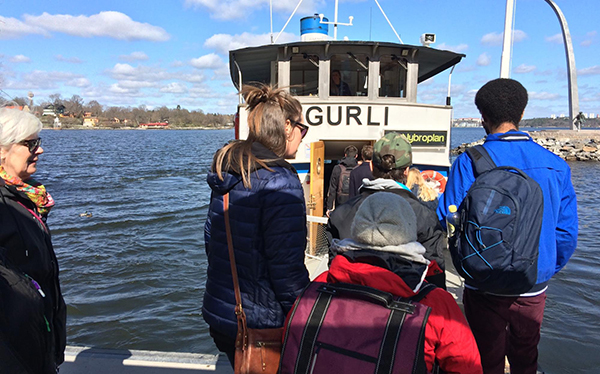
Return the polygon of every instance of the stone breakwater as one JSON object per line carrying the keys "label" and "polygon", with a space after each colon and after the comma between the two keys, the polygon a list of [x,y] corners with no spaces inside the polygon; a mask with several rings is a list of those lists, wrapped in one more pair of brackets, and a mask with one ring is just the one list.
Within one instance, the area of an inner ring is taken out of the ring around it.
{"label": "stone breakwater", "polygon": [[[600,161],[600,130],[583,130],[579,131],[565,130],[544,130],[542,131],[532,131],[528,132],[535,142],[567,161]],[[485,139],[481,139],[472,143],[465,143],[451,150],[451,155],[458,155],[463,153],[468,148],[483,143]]]}

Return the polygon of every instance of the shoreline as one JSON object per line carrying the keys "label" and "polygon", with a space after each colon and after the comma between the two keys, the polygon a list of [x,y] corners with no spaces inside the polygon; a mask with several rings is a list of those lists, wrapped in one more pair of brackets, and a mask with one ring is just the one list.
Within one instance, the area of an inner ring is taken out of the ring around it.
{"label": "shoreline", "polygon": [[93,127],[75,126],[73,127],[63,127],[59,128],[47,127],[43,127],[42,130],[53,130],[57,131],[68,130],[142,130],[154,131],[177,130],[231,130],[235,127],[177,127],[157,129],[152,129],[133,127],[111,128],[113,127]]}
{"label": "shoreline", "polygon": [[[600,130],[591,129],[575,130],[551,130],[545,129],[543,130],[536,130],[526,131],[536,143],[558,156],[566,161],[600,161]],[[455,148],[450,150],[450,154],[456,156],[464,153],[466,149],[476,145],[483,144],[485,138],[471,143],[464,143]]]}

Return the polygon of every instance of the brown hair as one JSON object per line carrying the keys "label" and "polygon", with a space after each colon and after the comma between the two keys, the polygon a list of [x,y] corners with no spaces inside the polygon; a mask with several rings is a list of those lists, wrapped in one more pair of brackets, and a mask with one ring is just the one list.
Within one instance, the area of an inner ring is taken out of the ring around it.
{"label": "brown hair", "polygon": [[391,179],[401,183],[406,183],[406,177],[404,173],[405,168],[395,168],[395,156],[390,154],[385,155],[381,156],[381,163],[373,163],[373,176],[376,178]]}
{"label": "brown hair", "polygon": [[241,92],[247,104],[249,133],[247,139],[234,141],[221,148],[214,156],[212,171],[216,172],[220,180],[224,180],[223,172],[230,170],[241,175],[245,188],[251,188],[250,173],[259,166],[271,171],[266,163],[272,160],[258,158],[252,154],[251,150],[253,142],[259,142],[279,157],[283,157],[286,150],[287,140],[285,130],[285,120],[296,121],[300,119],[302,111],[300,102],[282,89],[259,83],[254,85],[244,85]]}
{"label": "brown hair", "polygon": [[364,145],[361,150],[361,156],[364,161],[368,161],[372,160],[373,154],[373,146],[371,145]]}
{"label": "brown hair", "polygon": [[434,201],[438,196],[437,192],[427,184],[420,171],[416,168],[411,168],[408,173],[406,185],[411,190],[414,185],[419,185],[419,193],[418,198],[423,201]]}

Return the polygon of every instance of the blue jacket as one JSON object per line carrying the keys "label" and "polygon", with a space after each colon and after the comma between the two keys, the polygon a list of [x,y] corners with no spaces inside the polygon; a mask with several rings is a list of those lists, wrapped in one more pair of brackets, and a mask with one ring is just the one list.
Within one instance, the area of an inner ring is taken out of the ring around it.
{"label": "blue jacket", "polygon": [[204,319],[210,327],[234,339],[237,332],[237,321],[234,313],[235,299],[224,222],[222,197],[228,191],[230,195],[230,220],[237,268],[242,296],[242,304],[246,314],[249,328],[274,328],[283,326],[285,317],[293,305],[296,298],[309,282],[308,273],[304,264],[304,255],[306,243],[306,211],[302,187],[295,169],[284,160],[279,158],[259,143],[253,143],[252,153],[262,159],[276,159],[268,164],[272,171],[261,168],[251,173],[251,189],[245,188],[238,174],[226,173],[222,182],[215,173],[209,172],[207,181],[212,190],[211,199],[205,229],[205,245],[208,261],[207,278],[202,311]]}
{"label": "blue jacket", "polygon": [[[577,246],[578,224],[576,195],[571,180],[571,171],[566,162],[534,142],[529,136],[527,140],[511,140],[509,135],[528,135],[525,133],[512,131],[502,134],[492,134],[487,136],[484,147],[498,166],[512,166],[520,169],[539,184],[542,190],[544,199],[543,220],[540,238],[539,249],[537,286],[533,289],[540,290],[548,282],[550,278],[565,266]],[[453,205],[459,206],[475,179],[472,162],[469,156],[465,153],[457,158],[453,164],[444,193],[440,200],[437,211],[441,223],[445,228],[445,218],[448,213],[448,206]]]}

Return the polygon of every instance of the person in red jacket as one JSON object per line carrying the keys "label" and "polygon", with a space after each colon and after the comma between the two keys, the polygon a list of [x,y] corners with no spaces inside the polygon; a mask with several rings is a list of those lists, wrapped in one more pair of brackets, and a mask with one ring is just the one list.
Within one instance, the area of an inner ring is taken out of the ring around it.
{"label": "person in red jacket", "polygon": [[[358,210],[352,223],[352,233],[351,238],[340,240],[335,238],[332,243],[339,255],[334,258],[329,271],[320,275],[315,281],[334,283],[344,282],[372,287],[400,297],[408,298],[417,294],[424,284],[429,262],[423,255],[426,249],[417,241],[416,216],[407,201],[394,193],[380,192],[367,197]],[[440,288],[434,288],[419,302],[432,308],[426,325],[424,346],[426,368],[431,372],[436,362],[444,373],[479,374],[483,372],[476,343],[468,324],[458,305],[450,293]],[[368,318],[368,316],[356,316],[360,318]]]}

